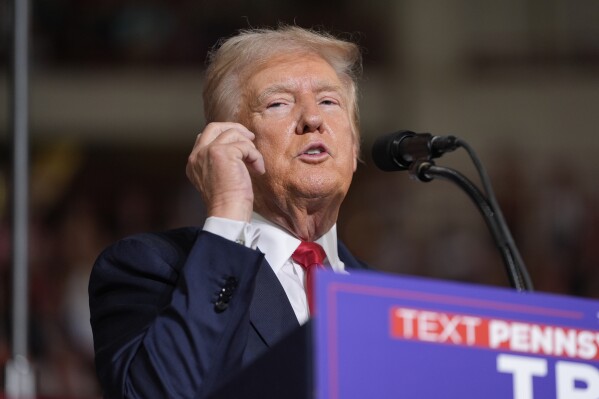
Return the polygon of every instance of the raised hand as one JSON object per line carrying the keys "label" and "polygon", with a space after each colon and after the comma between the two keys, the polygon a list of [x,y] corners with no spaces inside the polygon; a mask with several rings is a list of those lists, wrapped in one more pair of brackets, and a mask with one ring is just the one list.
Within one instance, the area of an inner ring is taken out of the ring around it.
{"label": "raised hand", "polygon": [[264,161],[262,155],[256,148],[253,142],[255,135],[244,126],[238,123],[228,122],[214,122],[207,125],[203,132],[198,135],[187,164],[186,171],[187,176],[192,183],[201,193],[206,205],[208,216],[214,216],[243,221],[249,221],[252,213],[254,196],[250,175],[254,173],[261,174],[265,173]]}

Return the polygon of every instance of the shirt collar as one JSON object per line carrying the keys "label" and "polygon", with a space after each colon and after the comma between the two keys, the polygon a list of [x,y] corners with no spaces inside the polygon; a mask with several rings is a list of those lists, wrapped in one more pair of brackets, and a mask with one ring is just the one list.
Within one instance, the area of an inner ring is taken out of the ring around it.
{"label": "shirt collar", "polygon": [[[259,232],[257,243],[257,248],[265,254],[265,258],[271,266],[275,273],[278,273],[285,263],[290,259],[292,254],[299,245],[301,241],[282,228],[269,221],[260,215],[254,212],[251,221],[252,227],[256,228]],[[322,246],[327,256],[325,263],[329,265],[336,272],[340,272],[344,271],[344,263],[339,259],[338,252],[336,223],[331,229],[315,241]]]}

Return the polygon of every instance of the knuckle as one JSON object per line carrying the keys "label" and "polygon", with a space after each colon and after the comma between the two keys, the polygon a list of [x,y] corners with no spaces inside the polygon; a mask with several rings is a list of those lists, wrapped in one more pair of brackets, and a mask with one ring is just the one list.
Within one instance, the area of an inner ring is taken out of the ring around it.
{"label": "knuckle", "polygon": [[197,159],[197,155],[195,153],[191,153],[188,157],[187,162],[189,167],[194,164],[195,164]]}
{"label": "knuckle", "polygon": [[206,147],[204,150],[209,157],[212,158],[217,157],[222,151],[221,146],[217,145],[213,145]]}
{"label": "knuckle", "polygon": [[217,122],[211,122],[206,125],[205,131],[211,129],[215,128],[217,126]]}

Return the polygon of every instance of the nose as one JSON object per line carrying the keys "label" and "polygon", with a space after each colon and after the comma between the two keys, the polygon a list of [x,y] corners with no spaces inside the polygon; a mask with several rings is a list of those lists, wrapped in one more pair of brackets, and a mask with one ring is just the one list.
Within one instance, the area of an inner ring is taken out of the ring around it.
{"label": "nose", "polygon": [[323,119],[321,111],[316,103],[309,102],[302,107],[298,123],[296,129],[296,134],[302,134],[314,132],[321,132],[323,127]]}

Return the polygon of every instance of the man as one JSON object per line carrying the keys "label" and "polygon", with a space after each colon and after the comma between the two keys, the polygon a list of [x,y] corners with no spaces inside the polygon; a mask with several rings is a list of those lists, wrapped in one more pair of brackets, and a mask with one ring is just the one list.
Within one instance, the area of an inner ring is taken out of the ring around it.
{"label": "man", "polygon": [[187,164],[187,176],[202,195],[209,216],[203,229],[185,228],[158,234],[143,234],[123,240],[106,250],[97,260],[90,280],[90,306],[98,375],[107,397],[155,398],[204,397],[309,318],[306,277],[312,274],[295,260],[297,249],[307,246],[325,258],[317,261],[337,272],[363,267],[337,239],[335,222],[356,167],[359,149],[355,79],[362,60],[357,45],[296,27],[282,27],[276,30],[248,30],[224,42],[211,56],[204,89],[205,112],[208,125],[197,138]]}

